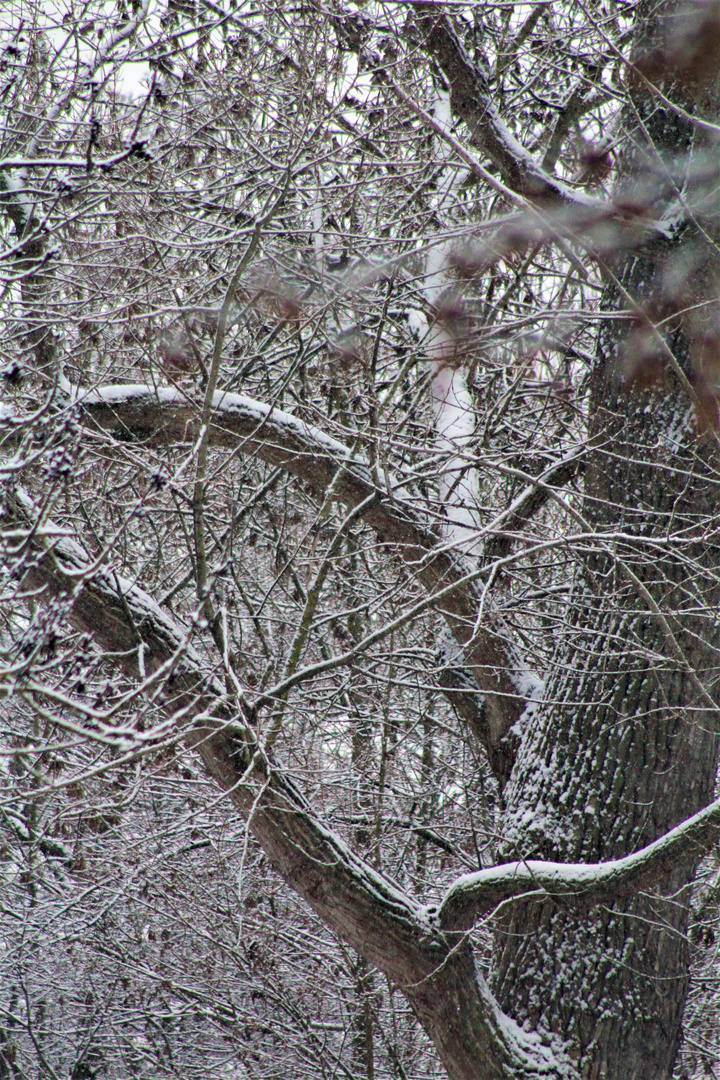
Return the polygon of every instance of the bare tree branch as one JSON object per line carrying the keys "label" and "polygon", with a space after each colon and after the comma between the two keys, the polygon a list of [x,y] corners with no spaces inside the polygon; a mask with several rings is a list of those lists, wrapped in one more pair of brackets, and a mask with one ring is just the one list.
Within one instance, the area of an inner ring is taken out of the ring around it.
{"label": "bare tree branch", "polygon": [[436,912],[437,923],[445,930],[468,929],[479,919],[490,914],[503,902],[517,896],[536,892],[542,897],[572,898],[588,904],[611,903],[621,897],[635,894],[668,875],[685,858],[697,858],[712,847],[720,833],[720,800],[717,800],[641,850],[612,862],[573,865],[531,860],[491,867],[459,878],[448,890]]}
{"label": "bare tree branch", "polygon": [[[381,542],[393,548],[430,593],[446,590],[439,609],[459,645],[464,648],[463,661],[471,670],[485,699],[485,724],[480,727],[488,754],[494,757],[507,732],[520,717],[527,703],[523,687],[526,674],[515,646],[498,618],[489,612],[482,625],[476,626],[480,595],[462,565],[399,492],[378,490],[368,466],[343,444],[285,412],[240,395],[216,392],[209,438],[214,446],[238,449],[284,469],[305,482],[321,497],[336,476],[339,464],[345,466],[336,484],[335,497],[350,507],[357,507],[375,493],[379,497],[364,514],[364,521],[374,529]],[[192,443],[198,436],[196,410],[176,388],[162,388],[156,393],[142,385],[105,387],[89,393],[77,392],[77,401],[85,418],[120,439],[143,439],[150,445],[163,445],[165,441]],[[508,761],[502,767],[502,779],[507,779]],[[457,588],[447,590],[457,581]]]}
{"label": "bare tree branch", "polygon": [[503,122],[490,93],[488,73],[475,64],[467,54],[447,15],[431,3],[421,3],[415,6],[416,16],[427,51],[439,64],[450,85],[450,104],[455,115],[466,123],[471,133],[474,144],[484,151],[498,170],[503,181],[515,192],[533,202],[578,207],[597,205],[597,200],[571,190],[543,169],[514,137]]}
{"label": "bare tree branch", "polygon": [[352,852],[343,840],[319,821],[292,782],[270,761],[255,739],[251,727],[212,676],[206,674],[186,632],[164,613],[147,593],[104,566],[89,561],[80,547],[45,520],[36,521],[33,501],[22,492],[8,491],[2,520],[6,543],[18,554],[25,546],[36,553],[23,578],[23,585],[34,590],[36,598],[62,597],[68,604],[67,617],[76,628],[90,632],[99,645],[113,655],[125,674],[136,680],[140,673],[138,642],[145,646],[143,670],[161,674],[168,688],[162,705],[184,730],[184,742],[200,754],[207,772],[248,819],[252,832],[282,877],[304,898],[329,927],[386,974],[403,990],[435,1044],[452,1080],[470,1080],[479,1076],[494,1080],[516,1075],[519,1067],[528,1078],[567,1076],[567,1062],[504,1019],[476,968],[469,942],[446,937],[434,927],[425,909],[390,880]]}
{"label": "bare tree branch", "polygon": [[502,525],[487,541],[484,550],[484,557],[489,560],[501,558],[508,554],[512,546],[512,535],[521,531],[552,497],[551,489],[560,488],[569,483],[584,470],[584,461],[582,449],[575,449],[560,460],[554,463],[540,475],[535,483],[528,484],[507,510]]}
{"label": "bare tree branch", "polygon": [[137,639],[145,646],[144,670],[161,674],[168,687],[163,706],[185,730],[184,741],[199,753],[207,771],[250,822],[251,829],[281,875],[336,933],[389,975],[403,989],[438,1048],[450,1076],[462,1080],[479,1075],[499,1079],[522,1065],[524,1076],[560,1076],[567,1064],[504,1023],[491,995],[476,972],[467,941],[445,934],[466,929],[505,900],[532,892],[590,903],[608,902],[638,891],[667,874],[680,858],[695,857],[714,843],[720,830],[720,799],[639,852],[609,863],[578,865],[528,861],[494,867],[459,878],[439,905],[423,907],[351,851],[343,840],[317,820],[304,798],[257,744],[250,726],[213,678],[202,671],[202,662],[184,631],[142,590],[101,565],[88,561],[81,548],[47,521],[35,521],[33,501],[23,493],[9,492],[3,516],[5,540],[16,552],[26,544],[38,553],[23,581],[41,597],[63,597],[68,603],[68,619],[78,628],[90,633],[132,679],[139,676]]}

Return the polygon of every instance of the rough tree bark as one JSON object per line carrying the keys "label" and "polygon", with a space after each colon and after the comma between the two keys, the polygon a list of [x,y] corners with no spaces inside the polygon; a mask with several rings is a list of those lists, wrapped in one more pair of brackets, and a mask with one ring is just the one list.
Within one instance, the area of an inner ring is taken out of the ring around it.
{"label": "rough tree bark", "polygon": [[[558,900],[577,905],[586,924],[589,909],[666,877],[668,865],[689,863],[716,840],[720,823],[720,800],[657,842],[625,860],[569,867],[563,863],[517,862],[458,879],[440,906],[424,906],[349,849],[341,839],[319,821],[301,794],[258,744],[242,708],[205,674],[185,631],[142,590],[113,571],[94,567],[80,547],[68,539],[57,539],[58,530],[23,492],[7,491],[2,515],[6,558],[24,561],[23,552],[35,553],[22,578],[23,589],[37,600],[61,603],[70,623],[115,657],[129,679],[142,680],[145,693],[161,688],[163,708],[171,725],[201,757],[207,772],[249,821],[251,829],[279,873],[338,935],[350,943],[369,963],[378,967],[403,991],[434,1044],[452,1080],[531,1080],[568,1078],[574,1071],[563,1044],[578,1046],[574,1031],[563,1032],[563,1041],[553,1040],[548,1031],[526,1032],[501,1010],[476,966],[467,928],[504,901],[533,892],[532,911],[546,910],[540,898],[547,893],[550,913],[558,911]],[[164,736],[165,730],[141,736],[141,742]],[[547,930],[540,925],[535,941],[547,940]],[[128,750],[126,731],[118,737],[118,745]],[[112,740],[112,728],[102,737]]]}
{"label": "rough tree bark", "polygon": [[[583,515],[598,537],[578,567],[566,640],[559,646],[545,702],[525,740],[508,790],[505,851],[566,861],[615,858],[648,843],[712,799],[717,763],[717,665],[720,550],[716,525],[720,476],[717,438],[700,355],[708,330],[684,313],[715,299],[717,255],[711,238],[690,219],[653,243],[607,262],[604,310],[636,309],[632,322],[609,318],[603,325],[592,383]],[[560,1034],[572,1043],[580,1076],[653,1080],[671,1076],[679,1043],[688,982],[687,923],[695,857],[679,860],[662,882],[657,896],[638,896],[588,913],[550,904],[513,906],[498,925],[493,983],[501,1003],[519,1022]],[[675,102],[693,113],[713,105],[711,58],[701,80],[679,72],[672,53],[688,40],[666,5],[654,8],[634,50],[639,72],[627,75],[632,89],[624,120],[634,145],[626,155],[618,200],[636,198],[659,220],[677,194],[669,174],[701,156],[709,141],[690,119],[658,99],[644,72]],[[698,418],[692,416],[688,382],[696,386]]]}

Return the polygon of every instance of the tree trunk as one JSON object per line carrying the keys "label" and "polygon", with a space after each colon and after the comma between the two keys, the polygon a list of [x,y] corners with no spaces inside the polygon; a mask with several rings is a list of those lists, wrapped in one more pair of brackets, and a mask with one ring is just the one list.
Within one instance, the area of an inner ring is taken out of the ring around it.
{"label": "tree trunk", "polygon": [[[607,319],[600,334],[589,405],[589,452],[582,514],[597,536],[580,555],[564,640],[559,644],[545,702],[523,744],[507,793],[506,853],[572,862],[611,859],[641,848],[712,799],[717,759],[718,547],[718,446],[708,408],[716,408],[698,364],[698,342],[708,338],[682,311],[706,299],[715,256],[699,229],[685,226],[680,234],[618,259],[608,274],[604,308],[609,313],[636,305],[635,320]],[[665,878],[657,892],[584,912],[550,901],[516,903],[498,926],[493,983],[502,1005],[518,1022],[568,1038],[584,1079],[655,1080],[672,1076],[688,985],[687,923],[695,860],[690,856]],[[657,219],[672,196],[658,162],[690,161],[699,144],[692,123],[659,105],[643,83],[635,89],[627,119],[637,147],[628,155],[621,197],[642,199]],[[662,89],[690,109],[698,88],[668,75]],[[642,54],[659,56],[671,32],[652,22]],[[694,416],[687,382],[696,385],[698,417]]]}

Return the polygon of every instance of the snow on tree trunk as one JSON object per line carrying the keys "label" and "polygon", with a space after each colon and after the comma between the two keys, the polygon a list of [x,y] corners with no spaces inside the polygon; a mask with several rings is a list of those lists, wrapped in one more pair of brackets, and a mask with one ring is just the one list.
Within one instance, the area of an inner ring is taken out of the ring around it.
{"label": "snow on tree trunk", "polygon": [[[688,382],[698,384],[696,324],[678,314],[680,290],[688,307],[705,302],[716,259],[711,244],[687,227],[636,254],[619,255],[611,269],[603,305],[607,313],[635,306],[637,318],[606,320],[600,333],[589,407],[589,441],[582,516],[596,534],[579,557],[564,637],[558,645],[547,694],[521,749],[507,795],[504,845],[506,854],[570,861],[605,860],[637,850],[712,800],[717,763],[719,548],[716,524],[719,489],[717,441],[688,395]],[[661,1080],[673,1074],[688,986],[688,924],[690,893],[697,860],[690,854],[650,893],[597,910],[574,910],[557,903],[523,902],[504,914],[496,930],[493,984],[501,1003],[519,1023],[567,1037],[574,1048],[581,1077],[611,1080]],[[698,151],[699,133],[672,110],[664,110],[643,86],[636,88],[626,120],[637,146],[627,157],[625,180],[618,197],[645,198],[659,218],[673,190],[650,190],[659,163]],[[643,52],[653,47],[662,31],[652,22]]]}

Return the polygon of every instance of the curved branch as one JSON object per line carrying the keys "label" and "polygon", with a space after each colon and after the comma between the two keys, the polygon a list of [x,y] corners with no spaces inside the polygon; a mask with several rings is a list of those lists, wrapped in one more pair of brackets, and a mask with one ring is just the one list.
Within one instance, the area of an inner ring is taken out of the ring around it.
{"label": "curved branch", "polygon": [[149,594],[105,565],[90,561],[79,545],[38,515],[32,499],[22,491],[9,492],[1,519],[5,549],[24,565],[21,585],[34,591],[34,599],[47,603],[51,597],[65,601],[67,618],[78,631],[89,633],[131,680],[144,676],[144,688],[154,689],[153,682],[164,684],[162,706],[184,731],[184,740],[201,755],[208,771],[244,813],[252,815],[252,828],[284,877],[305,897],[328,924],[377,964],[395,947],[398,959],[390,965],[392,976],[401,983],[418,976],[414,966],[425,948],[421,941],[435,937],[417,902],[359,858],[337,836],[314,819],[304,798],[273,764],[255,740],[253,732],[216,678],[205,672],[202,659],[189,640],[191,632],[162,610]]}
{"label": "curved branch", "polygon": [[577,208],[599,205],[597,201],[581,192],[573,191],[543,169],[511,133],[501,119],[490,93],[487,73],[468,56],[447,15],[431,3],[418,3],[415,8],[426,51],[437,61],[449,83],[451,110],[470,129],[473,141],[490,159],[498,170],[503,181],[513,191],[535,203],[539,202]]}
{"label": "curved branch", "polygon": [[619,897],[632,895],[670,874],[684,858],[696,858],[710,849],[720,836],[720,798],[640,851],[616,860],[597,864],[566,864],[531,860],[501,865],[460,877],[450,888],[437,909],[429,909],[441,930],[468,930],[482,917],[490,914],[504,901],[530,893],[574,899],[585,904],[611,903]]}
{"label": "curved branch", "polygon": [[[216,391],[208,436],[213,446],[240,450],[284,469],[311,486],[320,498],[331,483],[335,483],[334,497],[352,508],[371,500],[363,519],[375,531],[380,541],[397,552],[430,594],[445,590],[438,607],[458,645],[463,649],[463,663],[471,670],[485,702],[482,738],[491,760],[497,757],[496,749],[525,710],[527,675],[514,644],[496,615],[487,614],[481,626],[476,625],[480,599],[475,583],[467,580],[467,567],[445,547],[437,533],[428,527],[412,505],[403,499],[390,479],[391,490],[379,490],[367,465],[342,443],[288,413],[241,395]],[[105,387],[88,393],[70,390],[86,421],[122,440],[142,439],[149,445],[165,445],[167,440],[192,444],[199,436],[197,410],[178,389],[167,387],[155,391],[139,385]],[[474,719],[479,714],[476,707],[471,708]],[[501,780],[507,779],[507,762]]]}

